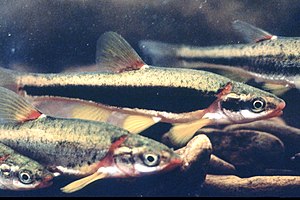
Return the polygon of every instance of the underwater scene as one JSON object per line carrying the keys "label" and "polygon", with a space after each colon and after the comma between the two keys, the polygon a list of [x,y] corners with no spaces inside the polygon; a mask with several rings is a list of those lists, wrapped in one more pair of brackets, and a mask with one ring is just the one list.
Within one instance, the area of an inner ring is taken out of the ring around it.
{"label": "underwater scene", "polygon": [[247,196],[300,197],[300,192],[300,28],[300,1],[294,0],[140,0],[53,0],[0,0],[0,196],[7,197],[69,197],[226,197]]}

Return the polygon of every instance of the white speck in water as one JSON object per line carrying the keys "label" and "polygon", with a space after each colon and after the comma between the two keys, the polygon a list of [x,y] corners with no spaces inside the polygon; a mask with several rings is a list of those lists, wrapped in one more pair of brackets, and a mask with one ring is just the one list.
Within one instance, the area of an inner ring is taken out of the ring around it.
{"label": "white speck in water", "polygon": [[199,8],[200,9],[202,9],[205,3],[206,5],[207,1],[208,0],[204,0],[204,1],[200,3]]}
{"label": "white speck in water", "polygon": [[11,53],[15,53],[16,48],[15,50],[15,48],[11,48]]}
{"label": "white speck in water", "polygon": [[10,33],[8,33],[8,37],[9,37],[13,34]]}

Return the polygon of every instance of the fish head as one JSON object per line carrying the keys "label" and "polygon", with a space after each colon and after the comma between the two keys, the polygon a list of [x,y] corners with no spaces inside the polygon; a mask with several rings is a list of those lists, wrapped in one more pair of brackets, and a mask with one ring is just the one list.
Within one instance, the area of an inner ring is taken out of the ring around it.
{"label": "fish head", "polygon": [[166,171],[170,170],[182,164],[182,160],[180,156],[173,151],[173,150],[162,144],[149,138],[145,138],[148,142],[141,141],[137,143],[133,142],[138,145],[123,146],[115,150],[114,155],[114,163],[117,168],[122,174],[121,176],[125,177],[129,177],[129,176],[133,177],[142,176],[159,172]]}
{"label": "fish head", "polygon": [[232,92],[223,96],[220,100],[219,104],[219,108],[221,112],[229,122],[234,123],[245,123],[263,119],[266,119],[279,116],[283,113],[283,110],[285,106],[285,101],[279,98],[272,94],[268,93],[260,92],[254,93],[248,92],[250,93],[236,93]]}
{"label": "fish head", "polygon": [[52,183],[51,181],[54,177],[52,173],[47,170],[41,165],[36,162],[33,161],[22,166],[19,165],[11,162],[2,163],[0,166],[0,180],[2,188],[2,189],[15,190],[32,190],[47,187],[51,185]]}

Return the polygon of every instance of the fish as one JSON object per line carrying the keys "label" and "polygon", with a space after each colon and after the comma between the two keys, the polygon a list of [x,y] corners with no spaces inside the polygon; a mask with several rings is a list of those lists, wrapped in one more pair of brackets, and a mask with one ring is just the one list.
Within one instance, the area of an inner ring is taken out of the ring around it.
{"label": "fish", "polygon": [[52,181],[55,175],[48,170],[42,165],[34,160],[20,154],[4,144],[0,143],[0,189],[5,190],[13,190],[17,191],[32,190],[48,187],[52,185]]}
{"label": "fish", "polygon": [[237,33],[241,34],[247,43],[204,47],[164,43],[162,42],[150,40],[143,40],[138,43],[144,55],[152,60],[153,64],[160,65],[164,64],[173,67],[178,65],[182,67],[212,71],[228,77],[235,80],[246,82],[253,79],[258,83],[263,83],[263,88],[271,91],[278,95],[282,95],[291,88],[295,88],[300,89],[300,37],[289,37],[277,36],[241,20],[235,20],[232,24],[233,28]]}
{"label": "fish", "polygon": [[82,177],[81,179],[77,180],[62,188],[62,191],[67,193],[74,192],[99,179],[114,177],[122,178],[142,176],[173,169],[181,164],[182,160],[172,149],[161,143],[146,137],[140,135],[132,134],[125,130],[107,123],[86,120],[57,118],[45,115],[38,110],[25,99],[12,91],[0,86],[0,142],[28,157],[37,161],[55,173],[62,175],[68,175]]}
{"label": "fish", "polygon": [[276,95],[214,73],[199,70],[150,66],[146,64],[122,36],[114,32],[106,32],[100,36],[97,42],[96,62],[98,70],[91,72],[74,72],[54,74],[24,73],[0,68],[0,85],[14,91],[37,105],[43,111],[41,99],[49,104],[55,105],[59,113],[68,113],[68,117],[80,118],[98,121],[113,121],[124,129],[137,134],[159,122],[172,123],[172,128],[165,134],[174,145],[181,146],[187,143],[195,134],[196,130],[208,125],[227,123],[243,123],[281,115],[286,103]]}

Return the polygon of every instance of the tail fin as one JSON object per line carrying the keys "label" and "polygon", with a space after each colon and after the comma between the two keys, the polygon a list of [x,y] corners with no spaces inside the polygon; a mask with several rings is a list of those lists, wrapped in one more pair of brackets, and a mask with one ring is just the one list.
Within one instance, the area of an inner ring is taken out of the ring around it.
{"label": "tail fin", "polygon": [[177,45],[168,44],[160,42],[149,40],[143,40],[139,42],[139,46],[145,56],[150,58],[153,65],[168,66],[172,65],[169,63],[172,63],[177,60],[177,56],[176,53],[179,46]]}
{"label": "tail fin", "polygon": [[3,123],[18,123],[36,119],[40,117],[42,114],[41,112],[37,110],[34,106],[29,103],[22,97],[18,95],[12,91],[2,87],[0,87],[0,122]]}
{"label": "tail fin", "polygon": [[17,91],[17,89],[16,74],[15,76],[16,72],[15,71],[3,68],[0,67],[0,86],[3,87],[7,88],[14,91]]}

